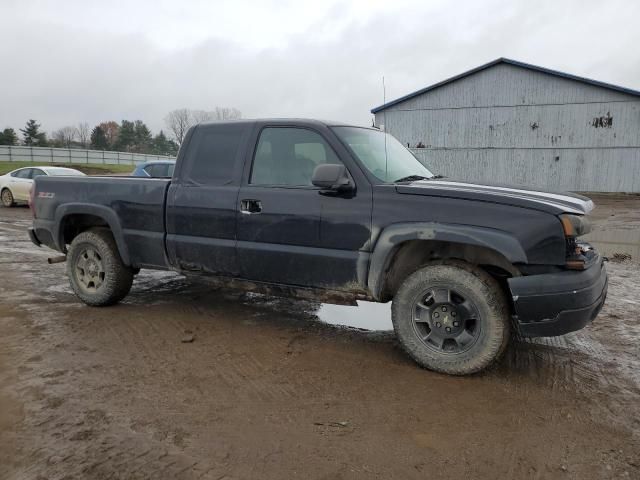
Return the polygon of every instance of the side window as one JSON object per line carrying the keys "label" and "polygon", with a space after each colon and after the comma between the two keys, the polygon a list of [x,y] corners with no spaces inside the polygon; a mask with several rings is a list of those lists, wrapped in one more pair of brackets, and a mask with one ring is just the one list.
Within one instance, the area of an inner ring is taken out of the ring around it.
{"label": "side window", "polygon": [[210,185],[222,185],[230,183],[234,177],[234,172],[239,171],[241,161],[237,157],[243,140],[243,136],[248,128],[246,124],[229,124],[202,126],[196,131],[190,145],[191,154],[188,162],[189,168],[187,178],[196,183]]}
{"label": "side window", "polygon": [[162,177],[164,172],[163,171],[163,167],[165,167],[161,164],[152,164],[144,168],[145,171],[152,177]]}
{"label": "side window", "polygon": [[25,168],[20,170],[19,170],[12,175],[13,176],[17,178],[26,179],[32,178],[31,177],[31,173],[32,169],[30,168]]}
{"label": "side window", "polygon": [[270,127],[262,130],[257,146],[252,168],[250,183],[256,185],[312,186],[311,180],[315,167],[321,164],[342,164],[332,149],[319,134],[308,129],[287,127]]}
{"label": "side window", "polygon": [[35,178],[38,176],[44,176],[46,175],[44,171],[43,170],[34,168],[33,170],[32,168],[32,173],[30,177],[31,178]]}

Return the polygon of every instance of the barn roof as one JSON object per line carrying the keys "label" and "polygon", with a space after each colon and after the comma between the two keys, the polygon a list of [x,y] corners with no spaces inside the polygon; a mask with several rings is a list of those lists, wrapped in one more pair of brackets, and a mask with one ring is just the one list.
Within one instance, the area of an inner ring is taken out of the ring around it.
{"label": "barn roof", "polygon": [[370,111],[374,114],[382,110],[438,88],[499,64],[506,64],[567,79],[572,80],[607,89],[631,95],[640,97],[640,91],[635,90],[603,82],[562,72],[502,57],[495,60],[472,69],[437,83],[401,97],[374,108]]}

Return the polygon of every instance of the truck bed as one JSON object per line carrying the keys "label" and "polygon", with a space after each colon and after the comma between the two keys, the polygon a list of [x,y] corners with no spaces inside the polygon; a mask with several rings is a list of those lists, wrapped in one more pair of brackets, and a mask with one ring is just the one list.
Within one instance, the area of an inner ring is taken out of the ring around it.
{"label": "truck bed", "polygon": [[66,254],[64,233],[75,213],[82,211],[82,215],[92,212],[106,219],[116,238],[124,239],[118,242],[134,267],[149,266],[167,268],[164,243],[165,221],[164,211],[166,194],[171,180],[166,179],[112,176],[64,177],[52,177],[42,176],[36,178],[34,186],[34,222],[35,232],[42,243]]}

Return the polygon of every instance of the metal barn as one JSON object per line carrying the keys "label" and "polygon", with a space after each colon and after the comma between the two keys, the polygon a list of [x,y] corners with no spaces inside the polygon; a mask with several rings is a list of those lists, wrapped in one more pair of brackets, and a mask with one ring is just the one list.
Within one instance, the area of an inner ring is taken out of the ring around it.
{"label": "metal barn", "polygon": [[640,192],[640,92],[504,58],[494,61],[372,109],[376,126],[382,127],[412,149],[421,161],[435,172],[457,179],[506,183],[558,190],[614,192]]}

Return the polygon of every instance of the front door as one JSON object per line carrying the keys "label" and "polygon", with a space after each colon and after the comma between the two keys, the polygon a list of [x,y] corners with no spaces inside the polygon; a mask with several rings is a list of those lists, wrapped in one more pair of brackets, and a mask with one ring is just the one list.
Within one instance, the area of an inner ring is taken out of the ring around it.
{"label": "front door", "polygon": [[[356,268],[359,247],[366,247],[370,235],[369,226],[371,200],[366,188],[347,197],[325,195],[310,182],[316,165],[343,163],[323,135],[309,128],[281,126],[266,126],[260,130],[251,166],[241,187],[238,199],[238,260],[242,276],[247,279],[293,285],[338,288],[356,279]],[[366,221],[366,228],[352,230],[353,225],[348,219],[357,214]],[[323,216],[326,212],[328,222],[325,226]]]}

